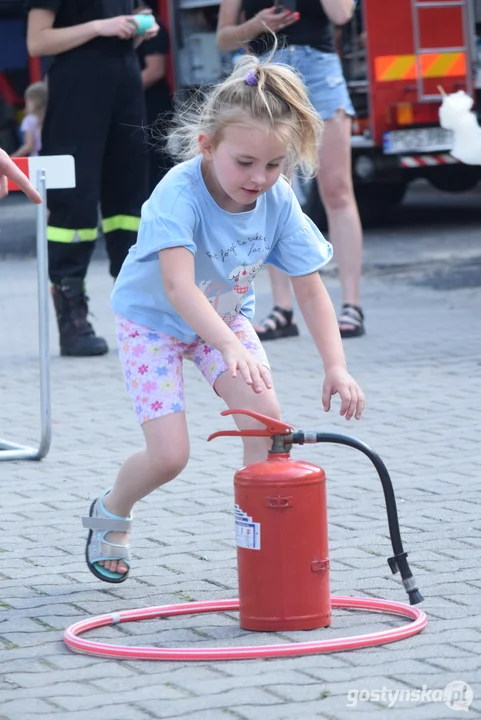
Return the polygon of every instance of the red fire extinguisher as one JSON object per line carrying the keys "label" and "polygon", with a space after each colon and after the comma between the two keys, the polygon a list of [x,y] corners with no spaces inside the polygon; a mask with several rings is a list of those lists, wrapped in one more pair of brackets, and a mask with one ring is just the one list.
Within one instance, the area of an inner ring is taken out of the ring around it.
{"label": "red fire extinguisher", "polygon": [[221,415],[238,414],[248,415],[263,424],[266,429],[218,431],[207,439],[223,436],[239,436],[272,437],[272,446],[266,460],[243,467],[235,473],[235,519],[238,568],[240,625],[242,629],[262,631],[305,630],[329,626],[331,621],[326,490],[326,477],[323,469],[307,461],[294,461],[289,454],[293,444],[333,442],[351,446],[366,454],[376,467],[383,486],[394,555],[388,562],[393,573],[399,571],[412,605],[423,600],[410,570],[400,537],[396,506],[390,477],[382,460],[365,444],[353,438],[339,434],[297,431],[289,424],[246,410],[225,410]]}

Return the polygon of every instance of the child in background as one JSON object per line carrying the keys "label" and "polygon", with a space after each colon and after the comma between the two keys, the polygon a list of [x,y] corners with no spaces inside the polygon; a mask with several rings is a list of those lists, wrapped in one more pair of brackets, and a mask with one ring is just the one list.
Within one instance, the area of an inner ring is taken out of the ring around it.
{"label": "child in background", "polygon": [[21,157],[38,156],[41,149],[41,131],[47,105],[48,94],[46,82],[38,82],[29,86],[25,93],[25,106],[26,114],[21,123],[20,130],[23,134],[23,144],[12,155],[12,157]]}
{"label": "child in background", "polygon": [[[301,79],[287,66],[249,56],[240,60],[231,76],[214,88],[201,106],[192,113],[179,113],[178,126],[169,137],[169,148],[174,157],[185,160],[168,172],[143,207],[137,242],[131,249],[118,276],[112,295],[112,306],[116,315],[119,355],[135,412],[144,433],[146,448],[126,460],[113,486],[93,502],[83,525],[89,529],[86,552],[87,566],[96,577],[111,584],[125,581],[130,568],[128,538],[134,504],[181,473],[189,458],[189,441],[185,413],[182,368],[184,358],[192,360],[229,408],[244,408],[279,419],[280,412],[265,351],[251,323],[254,312],[253,279],[265,262],[273,264],[291,276],[299,306],[322,359],[325,373],[322,391],[323,410],[329,411],[333,394],[341,395],[340,415],[359,418],[364,410],[364,394],[348,372],[335,311],[318,272],[332,257],[332,248],[302,211],[288,181],[281,175],[285,166],[312,174],[316,167],[322,123],[309,100]],[[266,459],[270,438],[244,437],[244,464]],[[244,415],[234,417],[239,429],[257,429],[260,423]]]}

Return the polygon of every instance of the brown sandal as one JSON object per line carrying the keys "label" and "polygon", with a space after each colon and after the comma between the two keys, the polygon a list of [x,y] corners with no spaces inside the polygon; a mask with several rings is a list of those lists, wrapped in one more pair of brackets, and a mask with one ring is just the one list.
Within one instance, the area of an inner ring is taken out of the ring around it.
{"label": "brown sandal", "polygon": [[269,315],[265,317],[255,329],[260,340],[264,341],[290,337],[299,336],[299,331],[298,327],[294,319],[292,310],[287,310],[276,305]]}

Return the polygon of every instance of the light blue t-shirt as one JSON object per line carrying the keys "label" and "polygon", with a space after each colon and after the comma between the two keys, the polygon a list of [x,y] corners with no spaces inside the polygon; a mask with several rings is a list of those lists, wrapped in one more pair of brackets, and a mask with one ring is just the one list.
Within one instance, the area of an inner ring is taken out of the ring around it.
{"label": "light blue t-shirt", "polygon": [[255,302],[252,281],[264,263],[270,263],[292,276],[302,276],[318,270],[332,258],[332,247],[302,211],[289,184],[282,176],[270,190],[258,198],[254,209],[240,213],[230,213],[219,207],[210,194],[204,182],[201,171],[201,156],[180,164],[168,172],[142,207],[141,220],[136,244],[132,246],[116,281],[111,299],[114,312],[155,331],[165,333],[189,344],[198,337],[179,315],[166,297],[162,280],[158,252],[166,248],[185,247],[195,256],[195,281],[220,316],[229,325],[240,312],[249,319],[253,319]]}

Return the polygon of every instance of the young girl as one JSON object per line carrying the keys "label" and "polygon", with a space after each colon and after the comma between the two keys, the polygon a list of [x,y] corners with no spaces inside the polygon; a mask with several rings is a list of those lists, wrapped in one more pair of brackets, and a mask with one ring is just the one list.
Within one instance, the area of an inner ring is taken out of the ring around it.
{"label": "young girl", "polygon": [[[341,399],[340,413],[348,419],[361,416],[365,401],[359,386],[348,373],[335,312],[317,271],[331,259],[332,248],[302,211],[288,182],[280,175],[287,164],[311,172],[315,169],[321,124],[299,77],[286,66],[245,56],[230,77],[214,88],[196,114],[180,115],[179,125],[169,138],[171,150],[186,160],[167,173],[143,208],[137,243],[130,251],[114,287],[112,302],[117,322],[120,360],[137,417],[145,437],[146,449],[130,457],[121,468],[114,485],[93,502],[84,524],[89,530],[86,553],[88,567],[99,579],[114,583],[124,582],[130,569],[128,539],[134,503],[177,476],[188,462],[189,444],[184,405],[182,359],[192,360],[229,408],[245,408],[279,419],[280,411],[265,353],[251,323],[254,312],[253,279],[264,263],[270,263],[290,274],[298,303],[326,369],[321,401],[326,412],[330,409],[330,397],[338,392]],[[244,464],[264,460],[271,443],[267,438],[244,437]],[[260,427],[257,422],[246,416],[235,416],[239,429]]]}
{"label": "young girl", "polygon": [[12,155],[12,157],[19,157],[38,156],[41,149],[41,130],[46,110],[48,93],[46,84],[43,82],[38,82],[29,86],[25,92],[25,106],[26,114],[21,123],[20,130],[23,134],[23,144]]}

